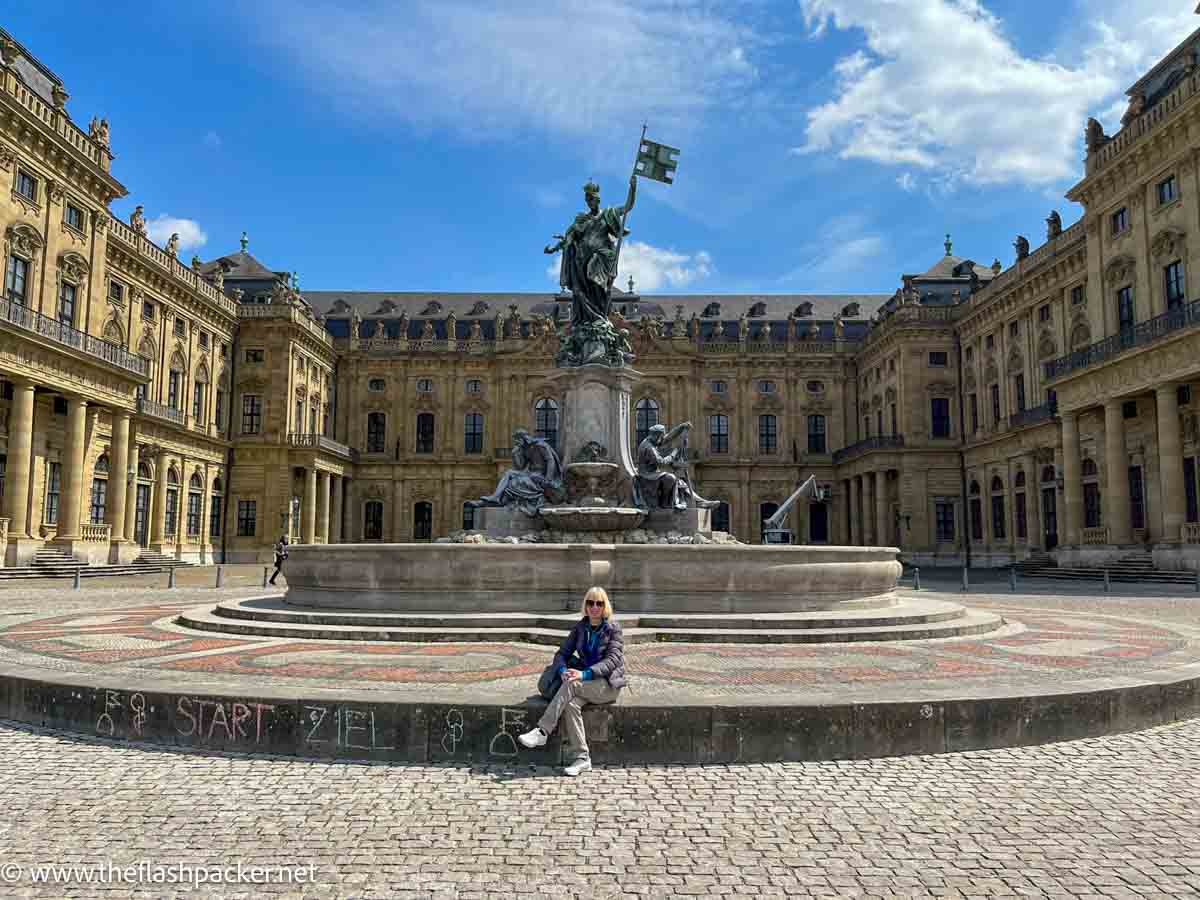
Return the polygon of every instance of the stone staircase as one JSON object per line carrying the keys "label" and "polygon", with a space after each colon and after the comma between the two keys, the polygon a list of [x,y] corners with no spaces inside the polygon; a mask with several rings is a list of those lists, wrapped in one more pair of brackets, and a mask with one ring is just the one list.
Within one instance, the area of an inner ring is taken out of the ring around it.
{"label": "stone staircase", "polygon": [[1028,578],[1042,578],[1069,581],[1092,581],[1103,580],[1106,569],[1111,582],[1150,584],[1169,584],[1192,585],[1196,583],[1196,573],[1189,570],[1160,570],[1155,568],[1149,554],[1132,554],[1106,566],[1084,567],[1059,567],[1047,554],[1041,553],[1032,556],[1013,567],[1022,576]]}
{"label": "stone staircase", "polygon": [[60,547],[46,546],[39,549],[30,565],[21,567],[0,568],[0,582],[32,579],[59,578],[73,578],[77,572],[81,578],[162,573],[169,569],[193,565],[156,553],[144,552],[132,563],[121,565],[100,565],[90,566],[76,559]]}

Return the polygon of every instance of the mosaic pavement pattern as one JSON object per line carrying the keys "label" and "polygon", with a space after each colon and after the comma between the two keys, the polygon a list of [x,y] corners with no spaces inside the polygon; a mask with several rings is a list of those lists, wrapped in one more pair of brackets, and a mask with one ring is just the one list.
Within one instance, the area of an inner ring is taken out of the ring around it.
{"label": "mosaic pavement pattern", "polygon": [[[1161,600],[1142,609],[1127,600],[1110,605],[1080,599],[981,595],[968,598],[969,605],[1001,614],[1012,624],[994,636],[897,643],[744,645],[667,643],[631,645],[626,655],[633,686],[626,702],[765,699],[893,698],[982,689],[1067,689],[1072,685],[1157,672],[1200,661],[1200,597],[1192,601],[1194,611],[1171,609],[1167,621],[1154,615],[1172,601]],[[50,592],[26,604],[6,603],[0,613],[0,661],[66,672],[151,676],[178,682],[201,676],[206,684],[237,683],[239,688],[350,688],[440,699],[494,694],[499,703],[526,696],[554,651],[547,647],[514,643],[414,644],[233,637],[186,631],[172,622],[181,611],[256,592],[246,589],[231,591]],[[923,591],[920,596],[959,601],[962,595]]]}

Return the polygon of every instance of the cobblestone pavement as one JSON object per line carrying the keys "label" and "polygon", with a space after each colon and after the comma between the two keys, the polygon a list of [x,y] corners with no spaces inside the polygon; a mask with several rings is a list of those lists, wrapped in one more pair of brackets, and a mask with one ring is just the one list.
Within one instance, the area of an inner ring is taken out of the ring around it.
{"label": "cobblestone pavement", "polygon": [[[960,602],[1004,616],[1011,625],[991,635],[910,642],[776,645],[654,643],[632,645],[625,651],[635,690],[621,701],[628,704],[708,702],[815,703],[901,699],[925,701],[968,692],[1055,692],[1126,679],[1183,678],[1186,666],[1200,669],[1200,596],[1181,591],[1169,596],[1097,595],[1075,588],[1072,593],[1003,593],[993,584],[965,596],[934,580],[934,588],[909,596]],[[288,691],[335,687],[426,701],[521,703],[529,694],[554,648],[521,643],[377,643],[246,637],[182,629],[172,622],[185,609],[209,608],[219,600],[263,594],[260,586],[248,583],[215,591],[211,573],[188,572],[193,584],[166,591],[160,583],[121,588],[87,585],[78,591],[32,586],[0,591],[0,662],[29,670],[118,678],[140,684],[151,678],[181,684],[202,680],[209,688],[238,692],[275,688]]]}
{"label": "cobblestone pavement", "polygon": [[[0,884],[2,896],[424,897],[428,898],[757,896],[844,897],[1156,897],[1200,895],[1200,720],[1134,734],[1024,749],[834,763],[597,769],[573,781],[545,769],[432,767],[310,761],[239,754],[211,754],[98,741],[0,722],[1,862],[24,868],[17,880]],[[186,893],[157,884],[32,885],[28,873],[36,864],[229,866],[315,866],[315,882],[303,885],[209,886]]]}

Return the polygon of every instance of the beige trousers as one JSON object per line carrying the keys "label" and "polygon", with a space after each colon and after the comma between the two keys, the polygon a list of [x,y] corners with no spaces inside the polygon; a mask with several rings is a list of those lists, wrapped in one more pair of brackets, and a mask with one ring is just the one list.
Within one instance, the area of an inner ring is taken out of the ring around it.
{"label": "beige trousers", "polygon": [[617,700],[621,688],[612,688],[604,677],[590,680],[570,682],[564,679],[561,686],[537,724],[546,734],[551,734],[561,720],[564,728],[564,739],[567,750],[574,750],[578,757],[591,757],[586,740],[581,707],[586,704],[611,703]]}

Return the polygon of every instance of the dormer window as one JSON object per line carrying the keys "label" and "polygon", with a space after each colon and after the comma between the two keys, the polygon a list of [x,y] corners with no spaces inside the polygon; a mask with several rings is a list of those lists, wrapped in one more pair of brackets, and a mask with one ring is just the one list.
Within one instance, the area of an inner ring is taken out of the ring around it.
{"label": "dormer window", "polygon": [[420,317],[425,318],[435,316],[439,314],[442,310],[442,304],[435,300],[431,300],[420,313]]}
{"label": "dormer window", "polygon": [[846,305],[841,311],[841,315],[846,318],[855,318],[860,317],[861,313],[860,303],[853,302]]}
{"label": "dormer window", "polygon": [[766,315],[767,308],[765,302],[755,302],[750,308],[748,312],[748,317],[754,318],[758,317],[762,317]]}
{"label": "dormer window", "polygon": [[801,318],[811,317],[813,314],[813,304],[810,302],[803,302],[796,307],[794,311],[794,317]]}
{"label": "dormer window", "polygon": [[707,305],[702,313],[702,317],[707,318],[713,318],[721,316],[721,307],[719,302],[714,302]]}
{"label": "dormer window", "polygon": [[469,316],[481,316],[486,314],[489,309],[489,305],[484,301],[480,300],[474,304],[468,313]]}

